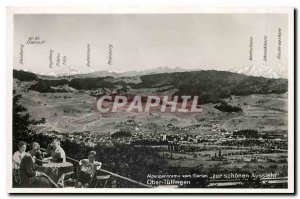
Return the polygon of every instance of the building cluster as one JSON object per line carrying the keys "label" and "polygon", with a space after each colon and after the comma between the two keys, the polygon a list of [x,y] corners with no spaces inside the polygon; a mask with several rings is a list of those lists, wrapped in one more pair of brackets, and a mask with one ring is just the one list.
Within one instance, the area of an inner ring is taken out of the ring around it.
{"label": "building cluster", "polygon": [[217,123],[213,124],[196,124],[186,127],[179,128],[170,123],[164,126],[164,128],[160,130],[157,128],[149,128],[141,123],[136,123],[133,119],[129,119],[128,121],[118,124],[119,132],[123,131],[127,133],[123,134],[113,135],[117,132],[93,132],[87,131],[79,132],[61,133],[53,131],[45,133],[49,136],[54,136],[62,140],[66,140],[94,148],[96,145],[109,146],[113,146],[116,144],[128,144],[148,146],[168,146],[169,150],[178,150],[178,146],[185,146],[201,144],[208,145],[217,145],[237,147],[250,147],[254,149],[285,149],[287,146],[287,133],[261,133],[259,137],[254,139],[253,138],[249,139],[242,135],[236,135],[237,130],[229,131],[221,128],[220,124]]}

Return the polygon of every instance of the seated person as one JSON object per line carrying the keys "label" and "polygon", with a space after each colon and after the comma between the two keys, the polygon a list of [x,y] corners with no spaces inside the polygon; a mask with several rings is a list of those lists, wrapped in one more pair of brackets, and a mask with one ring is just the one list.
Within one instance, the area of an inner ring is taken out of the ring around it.
{"label": "seated person", "polygon": [[101,167],[102,163],[100,162],[95,161],[96,156],[96,152],[94,151],[90,151],[88,155],[88,159],[84,159],[79,162],[79,164],[81,167],[79,172],[78,177],[77,187],[82,187],[82,184],[85,188],[89,187],[91,181],[96,172],[97,169],[98,171]]}
{"label": "seated person", "polygon": [[33,143],[32,145],[32,149],[27,153],[24,156],[21,161],[20,166],[19,172],[21,181],[21,187],[25,188],[28,187],[33,187],[33,184],[39,185],[40,188],[43,184],[44,187],[48,187],[51,185],[50,184],[47,180],[47,179],[39,177],[41,174],[40,172],[36,171],[36,167],[34,163],[35,155],[37,155],[40,148],[36,147],[40,145],[37,143]]}
{"label": "seated person", "polygon": [[43,155],[41,151],[40,152],[40,147],[39,143],[35,142],[32,143],[32,148],[36,150],[36,154],[33,158],[34,163],[39,166],[42,166]]}
{"label": "seated person", "polygon": [[22,141],[21,140],[18,144],[18,151],[17,151],[14,153],[12,163],[13,161],[13,168],[15,169],[19,169],[20,164],[22,159],[26,153],[26,151],[25,153],[27,145],[26,142]]}
{"label": "seated person", "polygon": [[49,159],[53,162],[66,162],[66,156],[64,151],[60,145],[60,142],[56,137],[48,147],[47,149],[47,153],[52,157],[48,158]]}

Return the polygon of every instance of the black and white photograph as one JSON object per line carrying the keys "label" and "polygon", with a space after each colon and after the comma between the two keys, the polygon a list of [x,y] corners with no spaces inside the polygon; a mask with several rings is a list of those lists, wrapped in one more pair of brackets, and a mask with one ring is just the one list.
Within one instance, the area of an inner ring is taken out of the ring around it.
{"label": "black and white photograph", "polygon": [[9,31],[8,52],[11,59],[8,66],[7,92],[10,96],[7,114],[8,129],[7,133],[8,189],[10,193],[204,193],[294,193],[294,9],[285,7],[201,9],[142,9],[70,9],[24,8],[8,7],[7,27]]}

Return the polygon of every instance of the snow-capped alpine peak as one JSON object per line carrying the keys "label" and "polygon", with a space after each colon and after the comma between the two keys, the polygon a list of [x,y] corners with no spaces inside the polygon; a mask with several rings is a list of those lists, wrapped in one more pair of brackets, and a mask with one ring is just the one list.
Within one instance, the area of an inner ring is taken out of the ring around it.
{"label": "snow-capped alpine peak", "polygon": [[233,72],[241,74],[244,74],[250,76],[254,76],[270,78],[279,78],[279,77],[272,69],[272,68],[266,65],[257,66],[253,65],[249,65],[247,66],[236,68],[231,69],[230,71]]}

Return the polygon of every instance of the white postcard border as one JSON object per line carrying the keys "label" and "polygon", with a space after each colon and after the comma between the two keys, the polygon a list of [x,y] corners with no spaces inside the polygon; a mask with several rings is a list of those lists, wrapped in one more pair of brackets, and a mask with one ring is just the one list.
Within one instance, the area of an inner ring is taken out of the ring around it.
{"label": "white postcard border", "polygon": [[[7,155],[6,160],[7,172],[6,170],[7,192],[10,193],[294,193],[294,132],[294,110],[294,95],[294,9],[290,7],[206,7],[208,8],[202,7],[99,7],[94,7],[7,7],[7,13],[6,52],[7,63],[6,72],[6,124],[7,128],[6,137],[6,153]],[[288,118],[288,189],[219,189],[214,188],[184,189],[156,188],[151,189],[139,188],[109,188],[97,189],[87,188],[83,189],[73,188],[56,189],[38,188],[12,188],[12,169],[7,169],[12,167],[11,157],[12,141],[12,91],[13,79],[12,75],[13,67],[13,15],[16,14],[151,14],[149,13],[156,14],[179,13],[177,14],[190,13],[198,14],[205,13],[226,13],[230,14],[235,13],[284,13],[288,14],[288,71],[289,75],[288,80]]]}

